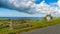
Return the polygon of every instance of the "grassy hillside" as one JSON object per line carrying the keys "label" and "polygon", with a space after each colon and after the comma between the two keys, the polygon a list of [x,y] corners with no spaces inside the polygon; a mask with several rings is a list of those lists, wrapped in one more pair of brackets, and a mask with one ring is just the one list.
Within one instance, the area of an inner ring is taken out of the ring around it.
{"label": "grassy hillside", "polygon": [[[38,20],[25,19],[19,20],[12,20],[5,18],[0,18],[0,34],[19,34],[20,32],[24,32],[36,29],[41,28],[47,27],[50,26],[55,25],[60,23],[60,18],[56,18],[50,19],[52,20],[48,22],[46,19]],[[12,28],[12,29],[11,30],[11,28]]]}

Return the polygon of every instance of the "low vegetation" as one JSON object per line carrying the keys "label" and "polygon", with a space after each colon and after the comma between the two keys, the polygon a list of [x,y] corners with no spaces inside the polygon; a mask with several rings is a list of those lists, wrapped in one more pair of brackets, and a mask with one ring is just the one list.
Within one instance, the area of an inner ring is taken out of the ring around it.
{"label": "low vegetation", "polygon": [[45,19],[38,20],[26,19],[15,20],[11,20],[7,18],[0,18],[0,34],[20,34],[20,32],[25,32],[36,29],[41,28],[43,28],[49,26],[55,25],[60,23],[60,18],[54,18],[49,21],[49,22]]}

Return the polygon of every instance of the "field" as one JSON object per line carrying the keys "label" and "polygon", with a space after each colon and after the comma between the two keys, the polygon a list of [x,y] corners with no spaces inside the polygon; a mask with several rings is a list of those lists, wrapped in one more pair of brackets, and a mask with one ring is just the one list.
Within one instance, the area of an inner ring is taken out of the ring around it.
{"label": "field", "polygon": [[26,19],[14,20],[13,20],[6,18],[0,18],[0,34],[20,34],[20,32],[25,32],[30,31],[35,29],[42,28],[55,25],[60,23],[60,18],[54,18],[49,21],[49,23],[46,19],[38,20]]}

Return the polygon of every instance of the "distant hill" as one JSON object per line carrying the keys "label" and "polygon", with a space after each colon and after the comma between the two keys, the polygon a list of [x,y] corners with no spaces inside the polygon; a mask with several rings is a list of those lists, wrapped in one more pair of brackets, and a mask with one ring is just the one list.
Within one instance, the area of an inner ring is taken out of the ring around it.
{"label": "distant hill", "polygon": [[1,18],[6,18],[14,20],[25,19],[29,19],[36,20],[40,20],[44,18],[42,17],[0,17]]}

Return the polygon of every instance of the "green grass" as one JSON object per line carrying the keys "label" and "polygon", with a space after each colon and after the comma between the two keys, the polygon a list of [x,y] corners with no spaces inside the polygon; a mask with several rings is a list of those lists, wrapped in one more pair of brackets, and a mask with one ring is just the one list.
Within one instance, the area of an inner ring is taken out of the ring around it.
{"label": "green grass", "polygon": [[[24,23],[20,23],[20,19],[17,23],[20,25],[15,24],[17,25],[11,26],[14,28],[12,30],[8,30],[11,28],[6,26],[7,25],[4,26],[0,25],[1,26],[0,29],[0,34],[17,34],[21,32],[25,32],[30,31],[35,29],[42,28],[55,25],[58,24],[60,24],[60,18],[52,18],[54,19],[50,19],[52,20],[48,22],[47,20],[46,22],[46,19],[39,20],[35,20],[30,23],[26,24]],[[8,21],[6,22],[0,22],[0,24],[8,24],[10,22]],[[27,20],[25,21],[24,19],[25,23]],[[29,21],[30,21],[30,20],[29,19]]]}
{"label": "green grass", "polygon": [[55,18],[50,21],[48,23],[45,19],[41,20],[37,20],[29,24],[28,23],[29,27],[20,29],[15,29],[20,32],[25,32],[36,29],[41,28],[42,28],[55,25],[60,23],[60,18]]}
{"label": "green grass", "polygon": [[34,28],[35,27],[41,28],[53,25],[60,23],[60,18],[55,18],[50,21],[49,22],[45,20],[42,20],[31,23],[31,26],[32,24]]}

